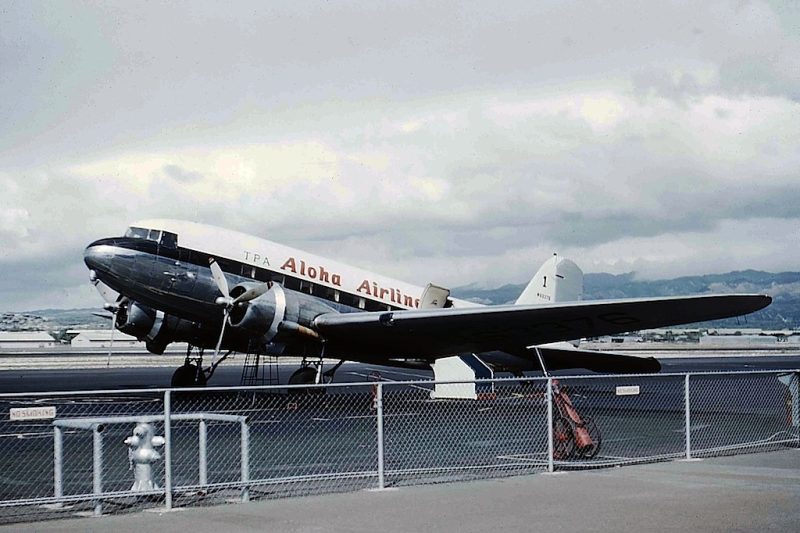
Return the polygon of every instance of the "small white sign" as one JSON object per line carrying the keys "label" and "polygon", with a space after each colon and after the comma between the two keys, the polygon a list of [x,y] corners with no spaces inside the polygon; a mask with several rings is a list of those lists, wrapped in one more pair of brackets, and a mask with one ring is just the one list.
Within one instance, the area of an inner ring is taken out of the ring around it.
{"label": "small white sign", "polygon": [[640,395],[640,386],[636,385],[630,386],[616,386],[616,396],[633,395]]}
{"label": "small white sign", "polygon": [[9,417],[11,421],[46,419],[54,419],[56,416],[56,406],[38,406],[36,407],[10,408],[9,412]]}

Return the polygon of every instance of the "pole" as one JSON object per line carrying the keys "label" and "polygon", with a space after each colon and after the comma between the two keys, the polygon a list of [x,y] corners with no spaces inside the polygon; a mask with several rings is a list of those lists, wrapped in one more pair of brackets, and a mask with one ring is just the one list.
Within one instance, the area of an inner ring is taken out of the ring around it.
{"label": "pole", "polygon": [[548,473],[554,473],[554,443],[553,420],[553,389],[552,378],[548,377],[547,380],[546,392],[547,414],[547,433],[548,455]]}
{"label": "pole", "polygon": [[376,408],[377,428],[377,463],[378,489],[382,491],[385,487],[384,456],[384,438],[383,415],[383,382],[377,382]]}
{"label": "pole", "polygon": [[199,440],[198,444],[199,456],[199,485],[207,485],[207,422],[202,418],[199,423]]}
{"label": "pole", "polygon": [[172,476],[172,451],[171,418],[171,391],[167,390],[164,394],[164,433],[165,445],[164,449],[165,461],[164,465],[165,485],[165,508],[170,511],[173,505]]}
{"label": "pole", "polygon": [[691,425],[690,402],[690,375],[688,372],[685,376],[684,385],[684,392],[685,426],[685,442],[686,460],[692,460],[691,445]]}
{"label": "pole", "polygon": [[791,425],[795,428],[800,427],[800,373],[795,373],[791,376],[789,388],[791,401]]}
{"label": "pole", "polygon": [[246,420],[242,420],[241,425],[241,471],[242,491],[241,498],[242,502],[248,502],[250,498],[248,481],[249,483],[249,426]]}
{"label": "pole", "polygon": [[93,493],[95,497],[93,515],[99,517],[102,513],[102,476],[103,454],[102,431],[103,427],[99,423],[92,426],[93,432]]}
{"label": "pole", "polygon": [[54,426],[54,498],[63,498],[63,434],[61,428],[57,426]]}

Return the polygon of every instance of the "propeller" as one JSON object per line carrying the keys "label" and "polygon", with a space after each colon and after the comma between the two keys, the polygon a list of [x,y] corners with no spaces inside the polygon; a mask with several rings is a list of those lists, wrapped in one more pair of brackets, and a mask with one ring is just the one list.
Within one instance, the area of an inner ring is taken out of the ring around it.
{"label": "propeller", "polygon": [[214,281],[222,295],[216,298],[215,302],[217,305],[224,306],[224,315],[220,334],[215,349],[211,364],[213,366],[219,354],[222,341],[231,311],[238,305],[257,298],[265,293],[270,289],[270,285],[266,283],[253,286],[234,298],[230,296],[230,292],[227,280],[223,271],[216,260],[211,257],[209,264]]}
{"label": "propeller", "polygon": [[94,275],[90,275],[90,280],[105,301],[103,308],[112,312],[111,323],[111,328],[109,348],[107,359],[107,367],[110,367],[110,361],[113,350],[114,337],[115,331],[115,326],[117,319],[117,314],[121,306],[126,300],[126,298],[112,289],[107,285],[101,281]]}

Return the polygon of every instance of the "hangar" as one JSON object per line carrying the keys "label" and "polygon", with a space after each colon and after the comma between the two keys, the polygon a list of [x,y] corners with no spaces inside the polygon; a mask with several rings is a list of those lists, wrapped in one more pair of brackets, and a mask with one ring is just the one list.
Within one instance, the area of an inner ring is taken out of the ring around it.
{"label": "hangar", "polygon": [[[78,348],[106,348],[111,347],[112,339],[111,330],[70,330],[67,332],[68,336],[72,337],[71,346]],[[145,349],[144,343],[139,341],[134,337],[123,333],[119,331],[115,331],[113,337],[113,346],[119,348],[138,348]]]}
{"label": "hangar", "polygon": [[58,343],[48,332],[42,331],[24,331],[20,332],[0,332],[0,349],[20,349],[43,348],[50,348],[55,347]]}

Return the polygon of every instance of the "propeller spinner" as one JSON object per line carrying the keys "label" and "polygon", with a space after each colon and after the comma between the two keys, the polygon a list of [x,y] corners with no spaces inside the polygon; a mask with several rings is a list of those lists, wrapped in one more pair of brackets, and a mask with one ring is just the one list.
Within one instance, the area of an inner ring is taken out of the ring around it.
{"label": "propeller spinner", "polygon": [[230,291],[228,283],[224,273],[216,260],[211,257],[209,264],[213,278],[222,296],[216,298],[215,302],[217,305],[224,306],[224,315],[220,334],[217,342],[212,360],[212,367],[219,354],[220,349],[226,326],[229,322],[230,314],[233,308],[240,304],[248,302],[257,298],[267,292],[270,288],[269,284],[265,283],[256,285],[251,287],[234,298],[230,295]]}

